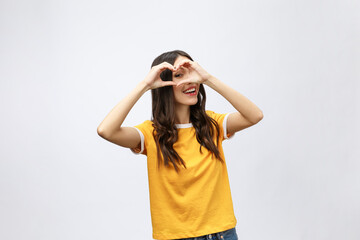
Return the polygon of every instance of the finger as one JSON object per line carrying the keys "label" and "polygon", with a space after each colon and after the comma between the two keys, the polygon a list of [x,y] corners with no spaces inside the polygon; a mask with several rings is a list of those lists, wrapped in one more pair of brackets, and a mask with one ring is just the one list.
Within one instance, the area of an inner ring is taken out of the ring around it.
{"label": "finger", "polygon": [[159,73],[167,69],[169,69],[171,71],[175,71],[175,70],[174,66],[167,62],[162,62],[164,63],[161,63],[153,67],[152,69]]}
{"label": "finger", "polygon": [[175,70],[176,68],[177,70],[182,67],[191,67],[192,61],[188,59],[185,59],[183,60],[175,66]]}
{"label": "finger", "polygon": [[158,65],[159,66],[159,70],[162,71],[166,69],[168,69],[172,71],[175,71],[175,67],[169,63],[168,62],[164,62]]}
{"label": "finger", "polygon": [[172,81],[165,81],[161,83],[161,87],[169,86],[173,86],[177,84],[176,83]]}
{"label": "finger", "polygon": [[175,67],[176,69],[180,69],[182,67],[189,67],[191,65],[190,60],[183,60],[183,61],[176,65]]}
{"label": "finger", "polygon": [[183,80],[179,82],[176,84],[177,87],[183,85],[183,84],[192,83],[192,81],[190,80]]}

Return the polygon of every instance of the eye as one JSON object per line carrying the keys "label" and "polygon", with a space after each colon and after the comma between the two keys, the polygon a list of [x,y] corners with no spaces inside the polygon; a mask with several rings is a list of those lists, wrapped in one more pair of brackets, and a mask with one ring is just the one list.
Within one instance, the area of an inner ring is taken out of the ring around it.
{"label": "eye", "polygon": [[182,73],[178,73],[173,76],[176,78],[178,78],[182,76],[183,74]]}

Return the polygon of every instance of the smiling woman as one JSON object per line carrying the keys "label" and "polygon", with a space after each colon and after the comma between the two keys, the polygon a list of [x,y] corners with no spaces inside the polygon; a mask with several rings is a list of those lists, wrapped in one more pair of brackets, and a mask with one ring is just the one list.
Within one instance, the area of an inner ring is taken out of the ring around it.
{"label": "smiling woman", "polygon": [[[150,201],[153,231],[154,239],[211,239],[233,240],[237,239],[235,227],[237,222],[234,213],[226,164],[221,142],[239,131],[255,124],[263,118],[262,112],[257,106],[244,96],[208,73],[184,51],[176,50],[161,54],[153,62],[149,73],[130,94],[117,104],[98,127],[98,134],[105,139],[121,146],[129,148],[135,153],[147,155]],[[152,96],[152,118],[134,127],[123,127],[122,124],[130,110],[142,95],[151,88]],[[205,109],[206,96],[204,84],[212,88],[224,97],[237,110],[233,113],[216,113]]]}
{"label": "smiling woman", "polygon": [[[179,105],[186,105],[190,106],[196,104],[198,99],[197,100],[197,96],[199,89],[200,83],[195,83],[189,82],[185,84],[181,84],[180,86],[173,86],[174,98],[176,106],[179,107]],[[189,69],[181,66],[177,71],[173,73],[173,81],[177,84],[187,79],[191,81],[192,80],[197,76],[194,76],[194,72],[189,70]],[[189,60],[187,57],[183,56],[179,56],[174,63],[175,66],[180,65],[178,64],[185,60]],[[180,119],[177,119],[177,120],[179,124]],[[186,118],[182,120],[190,120]]]}

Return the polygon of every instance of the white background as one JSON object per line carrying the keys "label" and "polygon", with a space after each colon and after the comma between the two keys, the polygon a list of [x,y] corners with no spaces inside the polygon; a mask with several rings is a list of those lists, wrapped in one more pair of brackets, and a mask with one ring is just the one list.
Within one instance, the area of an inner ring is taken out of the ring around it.
{"label": "white background", "polygon": [[[234,204],[239,240],[360,240],[360,130],[359,126],[360,34],[360,2],[355,0],[197,1],[98,1],[62,0],[24,1],[0,0],[0,147],[0,238],[5,240],[152,239],[146,163],[146,157],[132,154],[129,150],[106,141],[97,135],[97,127],[111,109],[145,77],[154,58],[163,52],[176,49],[185,50],[208,71],[249,98],[263,110],[264,119],[256,125],[237,133],[235,137],[224,143]],[[151,117],[150,93],[146,93],[133,108],[124,124],[131,127]],[[207,108],[221,113],[234,111],[230,104],[211,89],[207,88]]]}

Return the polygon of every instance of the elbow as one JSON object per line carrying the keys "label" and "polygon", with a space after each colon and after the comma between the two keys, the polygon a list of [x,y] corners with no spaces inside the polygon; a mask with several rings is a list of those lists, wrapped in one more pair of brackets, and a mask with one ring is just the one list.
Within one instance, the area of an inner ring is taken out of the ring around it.
{"label": "elbow", "polygon": [[104,132],[103,131],[99,126],[97,129],[97,133],[99,136],[103,136]]}
{"label": "elbow", "polygon": [[257,124],[259,122],[263,119],[263,113],[264,112],[260,111],[257,116],[252,122],[253,124]]}
{"label": "elbow", "polygon": [[99,126],[97,129],[97,134],[101,137],[106,140],[109,140],[114,138],[115,131],[114,131],[110,129]]}
{"label": "elbow", "polygon": [[262,120],[264,116],[262,111],[260,111],[259,114],[258,118],[258,122]]}
{"label": "elbow", "polygon": [[106,136],[107,134],[105,130],[99,126],[97,129],[97,134],[101,137],[106,139]]}

